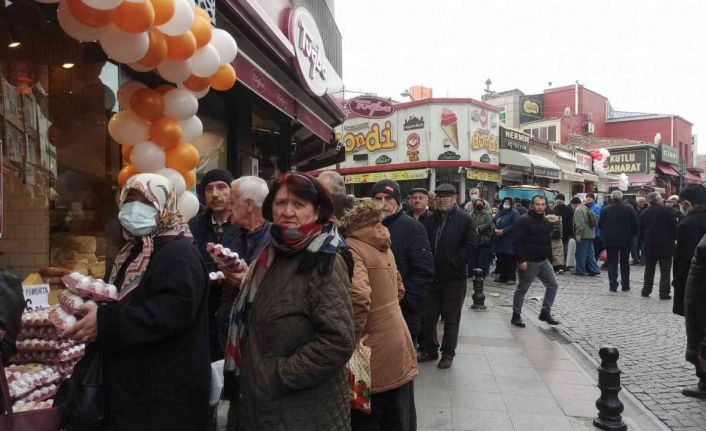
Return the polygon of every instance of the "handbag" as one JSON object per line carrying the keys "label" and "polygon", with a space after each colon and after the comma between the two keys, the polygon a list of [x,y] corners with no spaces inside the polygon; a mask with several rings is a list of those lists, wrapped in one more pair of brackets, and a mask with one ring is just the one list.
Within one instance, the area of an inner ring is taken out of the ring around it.
{"label": "handbag", "polygon": [[351,408],[367,414],[371,414],[371,369],[370,364],[371,348],[362,344],[367,338],[366,334],[359,342],[348,363],[348,378]]}
{"label": "handbag", "polygon": [[[61,428],[61,418],[60,411],[56,408],[36,410],[14,413],[12,406],[12,402],[9,391],[9,386],[6,378],[4,364],[0,357],[0,431],[59,431]],[[5,332],[0,330],[0,342],[4,338]]]}
{"label": "handbag", "polygon": [[103,353],[94,345],[88,345],[84,357],[80,359],[74,368],[71,377],[63,382],[59,388],[53,404],[61,410],[63,425],[67,431],[76,431],[94,429],[102,423],[104,416],[103,357]]}

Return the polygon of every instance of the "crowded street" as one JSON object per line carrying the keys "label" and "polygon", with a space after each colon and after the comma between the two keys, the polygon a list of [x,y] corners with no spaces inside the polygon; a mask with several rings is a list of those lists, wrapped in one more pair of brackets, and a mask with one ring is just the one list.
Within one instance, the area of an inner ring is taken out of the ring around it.
{"label": "crowded street", "polygon": [[472,2],[463,0],[0,0],[0,431],[706,431],[706,146],[698,138],[706,118],[699,95],[706,92],[701,26],[706,4],[700,1],[597,0],[589,6],[557,0]]}

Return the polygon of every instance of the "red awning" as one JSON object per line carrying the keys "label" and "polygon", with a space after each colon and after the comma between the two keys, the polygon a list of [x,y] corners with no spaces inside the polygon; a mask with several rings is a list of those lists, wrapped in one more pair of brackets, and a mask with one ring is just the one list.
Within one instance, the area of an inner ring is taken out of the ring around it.
{"label": "red awning", "polygon": [[697,174],[690,172],[686,172],[684,176],[684,180],[688,183],[696,183],[700,184],[704,182],[703,181],[699,174]]}
{"label": "red awning", "polygon": [[679,177],[680,175],[674,168],[669,165],[660,163],[657,164],[657,169],[664,174],[676,177]]}

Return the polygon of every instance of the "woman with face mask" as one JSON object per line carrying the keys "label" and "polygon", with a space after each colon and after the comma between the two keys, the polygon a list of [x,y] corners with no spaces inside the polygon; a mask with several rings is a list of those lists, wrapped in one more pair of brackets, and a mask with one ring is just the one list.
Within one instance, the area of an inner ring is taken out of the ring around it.
{"label": "woman with face mask", "polygon": [[240,431],[297,430],[351,430],[349,394],[346,365],[355,348],[355,336],[350,292],[353,259],[333,221],[333,203],[329,193],[318,180],[306,174],[288,172],[275,182],[263,204],[263,216],[273,223],[270,232],[271,242],[251,265],[232,310],[225,355],[223,396],[230,401],[227,429]]}
{"label": "woman with face mask", "polygon": [[495,228],[494,250],[497,257],[497,263],[498,275],[497,282],[509,284],[514,284],[516,280],[517,266],[517,259],[512,232],[512,227],[521,215],[513,208],[513,200],[509,197],[505,197],[502,201],[493,221]]}
{"label": "woman with face mask", "polygon": [[207,429],[210,373],[207,300],[208,275],[202,259],[194,243],[186,223],[177,210],[177,200],[174,188],[167,178],[154,174],[138,174],[129,179],[121,192],[119,218],[126,242],[114,262],[109,281],[119,289],[118,301],[95,306],[84,304],[82,310],[85,316],[65,334],[103,352],[104,416],[101,430],[144,430],[161,429],[199,431]]}

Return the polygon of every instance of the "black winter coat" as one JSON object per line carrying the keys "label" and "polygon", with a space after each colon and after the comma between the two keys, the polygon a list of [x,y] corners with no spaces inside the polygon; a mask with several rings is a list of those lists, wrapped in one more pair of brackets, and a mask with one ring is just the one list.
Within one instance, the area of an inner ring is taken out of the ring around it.
{"label": "black winter coat", "polygon": [[473,261],[477,248],[478,233],[470,215],[455,205],[450,211],[444,213],[437,211],[425,220],[425,225],[434,257],[435,281],[441,282],[453,280],[466,279],[468,263]]}
{"label": "black winter coat", "polygon": [[675,209],[659,204],[651,204],[648,208],[643,211],[640,216],[640,237],[642,238],[645,248],[645,256],[648,258],[656,258],[672,256],[674,252],[674,245],[676,237],[677,216]]}
{"label": "black winter coat", "polygon": [[634,237],[638,233],[639,225],[636,213],[632,207],[624,203],[620,200],[613,200],[611,204],[603,207],[600,217],[598,221],[598,226],[602,233],[601,237],[604,248],[630,248]]}
{"label": "black winter coat", "polygon": [[533,211],[529,211],[528,213],[520,217],[516,223],[512,226],[512,231],[515,240],[518,262],[527,262],[525,261],[539,262],[552,257],[551,233],[552,228],[550,223],[543,214],[541,215]]}
{"label": "black winter coat", "polygon": [[686,360],[696,365],[700,356],[706,358],[706,235],[698,242],[687,278],[684,301],[686,332],[687,337]]}
{"label": "black winter coat", "polygon": [[401,276],[405,290],[404,296],[400,302],[401,309],[410,333],[415,334],[419,333],[421,325],[422,304],[434,277],[434,260],[431,250],[426,230],[422,224],[403,212],[400,211],[385,218],[382,224],[390,230],[391,242],[391,247],[398,270]]}
{"label": "black winter coat", "polygon": [[673,280],[674,292],[673,313],[684,316],[684,294],[686,283],[695,249],[699,241],[706,233],[706,205],[698,205],[693,208],[677,226],[677,240],[673,263]]}
{"label": "black winter coat", "polygon": [[[238,225],[228,224],[224,225],[223,235],[220,242],[217,241],[216,233],[212,221],[212,211],[208,210],[192,218],[189,222],[189,227],[194,238],[197,246],[209,272],[215,272],[219,270],[216,264],[206,249],[208,242],[219,243],[235,251],[239,248],[237,244],[241,235],[241,230]],[[223,284],[219,282],[210,283],[208,304],[209,326],[209,346],[212,362],[223,358],[223,349],[218,340],[218,334],[223,332],[223,328],[219,324],[216,317],[216,313],[219,307],[223,293]]]}
{"label": "black winter coat", "polygon": [[4,269],[0,269],[0,331],[5,333],[4,337],[0,338],[0,359],[4,364],[16,351],[16,338],[21,326],[21,317],[25,307],[25,302],[21,282],[15,275]]}
{"label": "black winter coat", "polygon": [[562,218],[562,240],[567,241],[574,236],[573,217],[573,209],[568,205],[558,205],[554,207],[554,213]]}
{"label": "black winter coat", "polygon": [[121,302],[100,306],[97,315],[98,334],[97,346],[104,354],[104,382],[108,390],[104,430],[158,430],[203,431],[208,425],[210,369],[207,304],[208,277],[204,263],[195,247],[188,238],[181,238],[155,242],[155,249],[146,271],[137,288]]}

